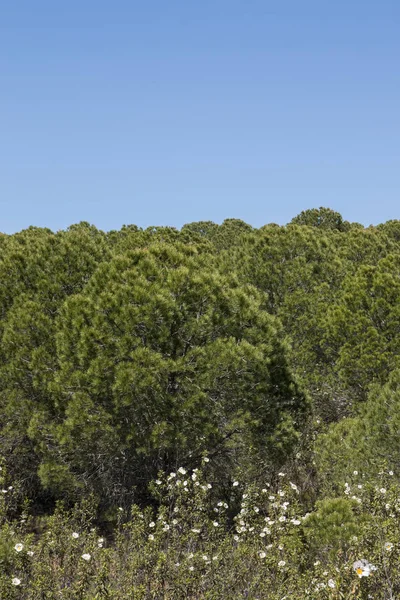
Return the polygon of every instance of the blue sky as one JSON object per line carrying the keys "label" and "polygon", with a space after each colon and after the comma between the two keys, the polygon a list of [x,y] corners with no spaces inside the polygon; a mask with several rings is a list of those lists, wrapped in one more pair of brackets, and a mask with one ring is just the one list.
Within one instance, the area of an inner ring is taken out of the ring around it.
{"label": "blue sky", "polygon": [[120,228],[123,224],[180,226],[191,221],[210,220],[220,224],[225,218],[241,218],[255,227],[272,222],[284,224],[304,209],[325,206],[339,211],[347,219],[369,225],[400,217],[400,35],[400,5],[399,1],[322,0],[185,0],[107,1],[2,0],[0,8],[0,232],[13,233],[32,225],[58,230],[85,219],[105,231]]}

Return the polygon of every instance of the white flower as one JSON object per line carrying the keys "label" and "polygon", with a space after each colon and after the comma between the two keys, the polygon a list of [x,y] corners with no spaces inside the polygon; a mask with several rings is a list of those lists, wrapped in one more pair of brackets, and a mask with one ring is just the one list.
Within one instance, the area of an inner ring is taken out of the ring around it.
{"label": "white flower", "polygon": [[152,528],[156,527],[155,526],[155,521],[154,523],[153,521],[149,523],[149,527]]}
{"label": "white flower", "polygon": [[203,555],[202,557],[204,561],[205,561],[209,560],[207,555]]}
{"label": "white flower", "polygon": [[194,533],[200,533],[200,530],[195,528],[194,528],[190,530]]}
{"label": "white flower", "polygon": [[363,559],[356,561],[353,564],[353,568],[356,572],[359,577],[367,577],[369,576],[371,571],[376,570],[376,567],[368,562],[367,560]]}
{"label": "white flower", "polygon": [[73,538],[75,539],[79,538],[79,533],[75,532],[73,532],[72,535]]}
{"label": "white flower", "polygon": [[358,471],[356,469],[354,472],[353,470],[353,475],[357,476],[358,475]]}
{"label": "white flower", "polygon": [[181,466],[178,470],[179,473],[184,475],[185,473],[186,475],[186,470],[182,467]]}
{"label": "white flower", "polygon": [[394,472],[393,474],[393,471],[389,471],[388,474],[391,476],[393,476]]}
{"label": "white flower", "polygon": [[271,501],[275,500],[275,496],[272,495],[267,498]]}
{"label": "white flower", "polygon": [[234,481],[232,485],[234,486],[232,487],[235,487],[239,485],[239,482],[238,481]]}
{"label": "white flower", "polygon": [[259,513],[259,508],[258,507],[254,507],[254,511],[257,513]]}
{"label": "white flower", "polygon": [[194,567],[192,566],[190,566],[189,569],[190,571],[194,571]]}
{"label": "white flower", "polygon": [[278,493],[280,497],[284,497],[285,496],[285,492],[281,490],[280,489]]}
{"label": "white flower", "polygon": [[279,473],[278,474],[279,477],[284,477],[285,475],[286,474],[281,472]]}
{"label": "white flower", "polygon": [[34,554],[34,552],[33,551],[29,551],[26,553],[30,556],[33,556]]}
{"label": "white flower", "polygon": [[260,559],[261,557],[262,559],[266,557],[266,553],[264,552],[259,552]]}
{"label": "white flower", "polygon": [[390,551],[391,551],[393,547],[393,543],[389,542],[387,542],[384,544],[385,550]]}
{"label": "white flower", "polygon": [[208,457],[204,457],[204,460],[203,458],[204,462],[208,463],[210,459]]}
{"label": "white flower", "polygon": [[165,524],[163,528],[163,531],[168,531],[170,528],[171,527],[167,524]]}
{"label": "white flower", "polygon": [[379,491],[381,492],[379,493],[386,494],[386,489],[385,488],[381,488]]}
{"label": "white flower", "polygon": [[17,552],[21,552],[22,551],[24,546],[23,545],[22,543],[17,543],[14,548]]}
{"label": "white flower", "polygon": [[157,479],[155,482],[157,485],[161,485],[162,482],[161,481]]}
{"label": "white flower", "polygon": [[239,541],[239,539],[240,539],[238,535],[234,535],[233,538],[235,541]]}
{"label": "white flower", "polygon": [[282,515],[278,520],[281,522],[284,522],[286,520],[286,516]]}
{"label": "white flower", "polygon": [[278,566],[280,567],[284,567],[286,564],[286,562],[282,560],[280,562],[279,560]]}
{"label": "white flower", "polygon": [[191,476],[192,480],[195,481],[196,481],[197,477],[196,473],[193,473]]}
{"label": "white flower", "polygon": [[214,527],[218,527],[219,525],[219,523],[215,521],[214,520],[213,525]]}
{"label": "white flower", "polygon": [[300,525],[301,521],[296,519],[292,519],[291,522],[296,525]]}
{"label": "white flower", "polygon": [[86,553],[81,556],[85,561],[90,561],[91,557],[91,555],[87,553]]}
{"label": "white flower", "polygon": [[118,507],[119,512],[120,511],[123,511],[123,508],[122,507]]}
{"label": "white flower", "polygon": [[212,485],[211,484],[207,484],[207,488],[210,489],[212,488]]}
{"label": "white flower", "polygon": [[263,531],[259,534],[261,538],[262,537],[266,537],[264,536],[266,535],[264,531]]}
{"label": "white flower", "polygon": [[20,585],[21,581],[20,579],[15,577],[15,578],[12,579],[12,585],[16,586]]}
{"label": "white flower", "polygon": [[148,537],[149,540],[153,541],[154,539],[154,535],[152,534],[151,533]]}

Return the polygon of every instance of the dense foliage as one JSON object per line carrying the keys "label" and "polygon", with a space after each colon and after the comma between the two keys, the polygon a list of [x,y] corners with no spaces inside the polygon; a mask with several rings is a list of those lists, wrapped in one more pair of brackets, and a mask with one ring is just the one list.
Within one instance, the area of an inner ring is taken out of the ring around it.
{"label": "dense foliage", "polygon": [[0,598],[178,599],[391,598],[400,597],[400,453],[400,221],[391,221],[368,229],[327,208],[305,210],[284,227],[271,223],[256,230],[239,219],[227,219],[220,225],[207,221],[188,224],[181,228],[125,226],[119,231],[101,232],[85,221],[53,234],[50,229],[32,227],[13,235],[0,234],[0,453],[1,461],[0,528]]}

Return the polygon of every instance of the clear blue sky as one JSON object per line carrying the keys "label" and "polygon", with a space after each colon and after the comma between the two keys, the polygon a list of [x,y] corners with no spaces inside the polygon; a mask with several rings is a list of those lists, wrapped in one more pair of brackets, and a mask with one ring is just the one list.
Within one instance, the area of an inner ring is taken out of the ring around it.
{"label": "clear blue sky", "polygon": [[400,2],[396,0],[239,0],[67,0],[1,0],[0,11],[0,232],[13,233],[32,225],[58,230],[85,219],[105,231],[121,228],[122,224],[181,226],[190,221],[240,218],[256,227],[271,222],[284,224],[305,208],[325,206],[338,210],[347,219],[369,225],[400,217]]}

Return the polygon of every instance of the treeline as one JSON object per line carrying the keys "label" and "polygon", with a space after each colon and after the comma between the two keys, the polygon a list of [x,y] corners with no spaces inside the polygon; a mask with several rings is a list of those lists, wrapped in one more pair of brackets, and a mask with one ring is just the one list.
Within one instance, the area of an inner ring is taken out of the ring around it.
{"label": "treeline", "polygon": [[181,228],[153,227],[143,230],[132,224],[106,233],[83,221],[55,234],[50,229],[31,227],[14,235],[2,235],[0,269],[0,406],[1,414],[0,451],[21,495],[41,504],[94,491],[109,506],[146,498],[148,482],[162,469],[173,469],[180,464],[195,467],[204,450],[212,454],[221,484],[243,472],[251,479],[280,468],[303,446],[311,415],[330,425],[333,432],[350,426],[342,417],[358,419],[372,385],[384,385],[398,365],[400,345],[400,221],[367,228],[343,220],[339,213],[323,208],[304,211],[283,228],[272,223],[257,230],[237,219],[228,219],[219,226],[211,222],[190,223]]}

